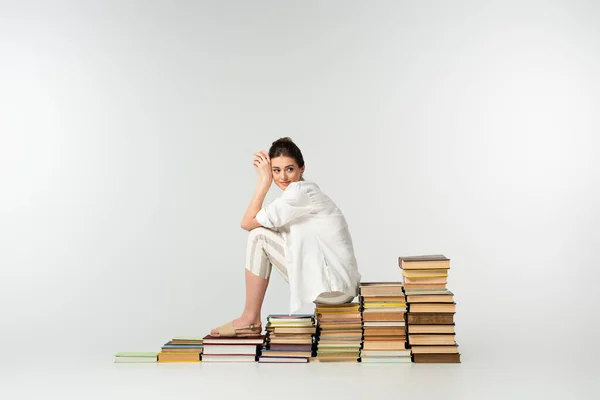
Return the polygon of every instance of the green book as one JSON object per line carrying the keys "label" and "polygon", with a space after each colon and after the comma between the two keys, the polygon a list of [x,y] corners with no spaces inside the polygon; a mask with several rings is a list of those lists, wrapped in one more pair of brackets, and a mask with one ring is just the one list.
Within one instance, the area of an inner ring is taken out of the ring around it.
{"label": "green book", "polygon": [[158,356],[158,352],[119,352],[114,355],[116,357],[156,357]]}
{"label": "green book", "polygon": [[157,363],[158,353],[156,352],[119,352],[115,354],[114,362],[117,363]]}

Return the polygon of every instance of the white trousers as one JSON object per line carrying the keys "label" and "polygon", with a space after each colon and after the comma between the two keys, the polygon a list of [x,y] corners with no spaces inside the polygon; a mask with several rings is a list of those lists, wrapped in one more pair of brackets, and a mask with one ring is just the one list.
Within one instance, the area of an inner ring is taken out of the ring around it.
{"label": "white trousers", "polygon": [[[287,269],[285,265],[285,253],[286,251],[285,240],[279,232],[262,227],[251,230],[248,239],[246,258],[246,269],[250,270],[253,274],[265,279],[269,278],[273,267],[279,271],[285,280],[289,283]],[[355,296],[340,292],[326,292],[320,294],[315,301],[315,303],[332,304],[338,304],[347,303],[353,300]]]}

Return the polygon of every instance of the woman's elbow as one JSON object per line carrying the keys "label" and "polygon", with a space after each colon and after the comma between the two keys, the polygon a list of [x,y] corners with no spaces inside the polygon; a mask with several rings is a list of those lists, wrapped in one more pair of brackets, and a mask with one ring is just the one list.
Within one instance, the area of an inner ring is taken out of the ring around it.
{"label": "woman's elbow", "polygon": [[241,225],[242,229],[247,230],[245,231],[250,231],[256,228],[261,227],[261,224],[255,219],[257,218],[253,218],[250,220],[246,220],[242,221]]}

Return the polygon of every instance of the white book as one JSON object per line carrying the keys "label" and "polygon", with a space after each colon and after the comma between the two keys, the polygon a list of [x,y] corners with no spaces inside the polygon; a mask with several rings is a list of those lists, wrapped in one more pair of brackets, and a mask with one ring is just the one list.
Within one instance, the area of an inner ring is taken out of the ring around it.
{"label": "white book", "polygon": [[402,321],[398,321],[378,322],[368,322],[366,321],[362,323],[364,327],[404,327],[406,322]]}
{"label": "white book", "polygon": [[254,355],[251,356],[247,355],[234,355],[230,356],[220,355],[202,355],[202,362],[256,362],[256,356]]}
{"label": "white book", "polygon": [[363,357],[404,357],[409,356],[410,358],[411,352],[409,348],[404,350],[362,350],[361,355]]}
{"label": "white book", "polygon": [[309,359],[305,358],[277,357],[259,357],[259,363],[307,363]]}
{"label": "white book", "polygon": [[361,362],[364,363],[412,363],[411,357],[361,357]]}
{"label": "white book", "polygon": [[257,354],[257,345],[204,345],[203,352],[204,355],[233,354],[240,355],[253,355]]}
{"label": "white book", "polygon": [[115,357],[114,363],[155,363],[157,362],[157,358],[149,357]]}

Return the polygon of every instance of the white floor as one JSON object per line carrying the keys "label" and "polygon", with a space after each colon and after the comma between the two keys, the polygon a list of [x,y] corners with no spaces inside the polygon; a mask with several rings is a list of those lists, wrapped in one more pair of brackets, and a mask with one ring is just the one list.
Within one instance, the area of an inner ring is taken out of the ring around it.
{"label": "white floor", "polygon": [[243,400],[276,397],[283,399],[359,398],[372,399],[545,399],[600,399],[600,385],[593,380],[598,377],[598,369],[579,361],[570,359],[563,354],[556,356],[555,362],[537,361],[524,355],[512,354],[512,361],[464,355],[462,364],[418,364],[396,365],[334,364],[271,365],[257,364],[114,364],[109,356],[100,361],[43,361],[43,353],[39,353],[41,361],[11,365],[3,364],[1,391],[3,399],[129,399],[150,398],[179,399],[226,398]]}

